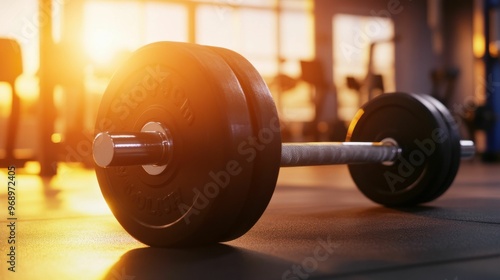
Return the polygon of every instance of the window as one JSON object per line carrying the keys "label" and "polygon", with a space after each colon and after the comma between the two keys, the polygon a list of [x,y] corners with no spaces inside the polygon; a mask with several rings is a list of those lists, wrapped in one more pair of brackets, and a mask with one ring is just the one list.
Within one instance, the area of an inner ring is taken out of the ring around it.
{"label": "window", "polygon": [[86,3],[84,13],[84,39],[86,51],[95,64],[106,63],[111,59],[114,53],[124,50],[132,51],[148,43],[167,40],[174,41],[187,41],[187,8],[178,4],[168,4],[132,2],[103,2],[91,1]]}
{"label": "window", "polygon": [[333,64],[334,82],[338,88],[339,115],[341,119],[351,120],[361,103],[368,100],[360,99],[360,92],[348,88],[346,82],[347,76],[352,76],[358,81],[362,83],[367,75],[370,56],[370,45],[374,43],[372,58],[372,67],[373,73],[382,75],[385,92],[395,91],[394,62],[394,28],[392,20],[387,18],[339,14],[334,16],[333,21]]}

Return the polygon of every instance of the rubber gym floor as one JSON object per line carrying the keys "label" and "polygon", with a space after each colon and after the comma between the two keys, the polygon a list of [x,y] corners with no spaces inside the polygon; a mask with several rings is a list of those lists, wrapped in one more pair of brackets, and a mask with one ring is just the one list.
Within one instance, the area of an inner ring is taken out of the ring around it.
{"label": "rubber gym floor", "polygon": [[[77,166],[61,165],[57,177],[43,179],[30,173],[29,168],[17,170],[15,226],[15,272],[9,271],[9,241],[11,220],[8,220],[6,187],[0,191],[0,238],[1,246],[0,279],[244,279],[433,279],[437,280],[500,279],[500,165],[485,165],[477,160],[463,162],[454,183],[448,192],[435,201],[418,207],[403,209],[391,209],[380,206],[368,200],[357,190],[348,173],[346,166],[282,168],[276,190],[268,208],[259,221],[246,235],[233,241],[208,247],[187,249],[161,249],[148,247],[135,240],[124,231],[112,215],[103,199],[93,170],[83,169]],[[7,186],[7,169],[0,169],[1,184]]]}

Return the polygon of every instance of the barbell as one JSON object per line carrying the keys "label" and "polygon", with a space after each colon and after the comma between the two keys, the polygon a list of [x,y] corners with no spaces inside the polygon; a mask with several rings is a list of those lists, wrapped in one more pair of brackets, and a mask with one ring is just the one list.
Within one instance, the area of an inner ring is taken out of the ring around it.
{"label": "barbell", "polygon": [[432,201],[444,193],[452,183],[458,170],[461,158],[473,157],[475,148],[472,141],[460,140],[457,126],[448,110],[434,98],[421,94],[389,93],[381,95],[360,108],[349,126],[346,142],[294,143],[281,143],[279,118],[271,95],[263,79],[256,70],[245,58],[233,51],[221,48],[174,42],[157,42],[138,49],[112,78],[102,99],[97,118],[93,151],[97,177],[104,197],[118,221],[136,239],[151,246],[172,247],[194,246],[232,240],[246,233],[258,220],[267,206],[274,191],[280,167],[339,164],[347,164],[353,180],[362,193],[375,202],[388,206],[409,206]]}

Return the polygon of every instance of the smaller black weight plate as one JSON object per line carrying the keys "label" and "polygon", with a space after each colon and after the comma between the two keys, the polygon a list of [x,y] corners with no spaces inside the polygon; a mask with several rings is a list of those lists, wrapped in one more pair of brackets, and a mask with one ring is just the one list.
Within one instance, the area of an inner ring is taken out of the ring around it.
{"label": "smaller black weight plate", "polygon": [[246,156],[247,161],[253,164],[253,173],[251,181],[251,186],[241,212],[236,221],[231,228],[221,239],[226,241],[234,239],[246,233],[258,220],[266,208],[271,198],[274,191],[280,167],[281,153],[281,140],[280,125],[277,110],[268,88],[261,76],[251,63],[242,56],[235,52],[227,49],[215,47],[208,47],[213,51],[221,56],[228,64],[234,72],[237,77],[245,95],[252,122],[253,132],[253,137],[240,144],[240,152]]}
{"label": "smaller black weight plate", "polygon": [[447,139],[447,144],[448,142],[450,152],[447,170],[443,168],[442,176],[444,177],[439,186],[437,186],[436,191],[430,193],[426,196],[422,198],[420,202],[423,203],[429,202],[439,197],[447,191],[453,182],[455,178],[458,171],[460,165],[461,159],[460,135],[458,127],[454,119],[446,107],[440,102],[434,98],[429,95],[419,95],[423,98],[430,102],[437,110],[445,122],[446,126],[448,127],[448,131],[449,139]]}
{"label": "smaller black weight plate", "polygon": [[173,143],[173,153],[165,171],[158,175],[150,175],[140,166],[131,166],[104,168],[96,167],[96,174],[104,197],[118,221],[130,234],[143,243],[153,246],[171,247],[176,246],[190,246],[218,242],[221,235],[229,230],[246,200],[252,176],[252,166],[238,150],[238,145],[253,135],[250,118],[244,94],[231,68],[217,55],[200,46],[191,44],[168,42],[158,42],[146,46],[136,51],[127,62],[113,77],[103,97],[96,122],[96,133],[104,131],[115,132],[138,132],[149,121],[159,122],[169,129]]}
{"label": "smaller black weight plate", "polygon": [[446,131],[443,133],[448,136],[443,138],[441,145],[442,157],[450,160],[444,161],[440,167],[439,172],[435,172],[433,178],[423,192],[419,197],[419,201],[414,204],[428,202],[427,198],[433,197],[443,189],[443,185],[446,185],[446,183],[449,172],[453,165],[451,159],[453,154],[452,145],[453,137],[448,137],[450,133],[449,127],[446,122],[446,121],[435,105],[435,103],[440,103],[430,96],[426,94],[413,94],[412,96],[422,103],[426,105],[426,107],[430,109],[429,111],[433,116],[435,120],[439,123],[440,127],[445,127]]}
{"label": "smaller black weight plate", "polygon": [[358,111],[348,130],[347,141],[360,142],[376,142],[391,139],[395,140],[402,149],[400,157],[392,164],[383,163],[367,164],[352,164],[348,166],[352,177],[358,187],[363,194],[375,202],[389,206],[411,206],[419,203],[431,193],[437,193],[446,176],[443,176],[442,172],[449,172],[450,159],[451,151],[448,142],[450,140],[449,129],[442,117],[430,102],[415,94],[393,93],[379,96],[366,104]]}

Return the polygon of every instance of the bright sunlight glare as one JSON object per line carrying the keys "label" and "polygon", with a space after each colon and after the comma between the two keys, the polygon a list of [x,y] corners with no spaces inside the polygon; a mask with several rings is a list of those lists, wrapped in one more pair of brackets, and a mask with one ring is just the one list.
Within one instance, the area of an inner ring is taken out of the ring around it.
{"label": "bright sunlight glare", "polygon": [[118,47],[114,43],[113,33],[109,30],[101,29],[93,30],[92,34],[86,34],[85,43],[85,49],[87,54],[92,61],[98,64],[108,64],[117,48]]}
{"label": "bright sunlight glare", "polygon": [[84,17],[84,33],[85,51],[89,58],[95,63],[102,66],[108,65],[117,53],[124,50],[132,50],[138,47],[141,43],[141,18],[143,6],[141,3],[129,2],[120,3],[110,2],[89,2],[85,4]]}

